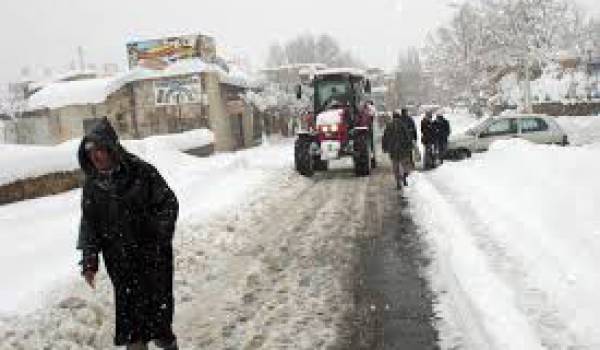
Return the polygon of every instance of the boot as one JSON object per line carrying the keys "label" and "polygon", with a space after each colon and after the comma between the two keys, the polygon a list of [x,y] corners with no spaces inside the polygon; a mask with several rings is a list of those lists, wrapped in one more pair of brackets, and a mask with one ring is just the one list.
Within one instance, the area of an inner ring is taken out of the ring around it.
{"label": "boot", "polygon": [[141,341],[137,341],[139,342],[131,343],[126,345],[126,350],[148,350],[148,348],[147,344]]}

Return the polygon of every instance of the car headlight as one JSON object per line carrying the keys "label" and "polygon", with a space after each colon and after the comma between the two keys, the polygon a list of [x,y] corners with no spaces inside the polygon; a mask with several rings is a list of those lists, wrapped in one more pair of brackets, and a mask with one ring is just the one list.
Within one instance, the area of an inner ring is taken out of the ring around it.
{"label": "car headlight", "polygon": [[337,124],[333,124],[332,126],[331,124],[331,132],[337,132],[338,128],[338,125]]}

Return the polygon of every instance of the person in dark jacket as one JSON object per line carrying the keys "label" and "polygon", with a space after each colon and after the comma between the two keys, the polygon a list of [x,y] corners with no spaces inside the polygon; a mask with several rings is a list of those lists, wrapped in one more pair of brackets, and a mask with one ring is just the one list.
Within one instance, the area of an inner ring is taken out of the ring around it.
{"label": "person in dark jacket", "polygon": [[[408,132],[413,144],[413,148],[416,148],[417,140],[417,129],[414,121],[412,117],[408,115],[408,111],[406,108],[402,108],[400,114],[400,119],[402,123],[405,127]],[[415,169],[415,160],[413,156],[412,149],[411,151],[410,158],[408,164],[408,166],[405,170],[405,174],[407,175]]]}
{"label": "person in dark jacket", "polygon": [[408,111],[405,107],[401,109],[400,119],[403,123],[408,131],[413,141],[417,141],[417,129],[414,121],[412,117],[409,116]]}
{"label": "person in dark jacket", "polygon": [[421,141],[424,147],[423,165],[425,169],[431,169],[434,165],[433,150],[435,139],[435,132],[433,127],[432,116],[432,112],[428,111],[425,115],[421,122]]}
{"label": "person in dark jacket", "polygon": [[82,274],[89,285],[95,288],[95,275],[98,270],[98,255],[102,254],[105,267],[114,288],[116,326],[114,342],[117,346],[126,345],[128,349],[147,349],[147,343],[153,339],[158,347],[171,350],[178,350],[177,341],[172,329],[174,311],[173,288],[173,257],[172,240],[178,212],[178,200],[156,168],[128,152],[119,144],[117,135],[107,119],[103,118],[82,140],[78,152],[78,158],[85,177],[82,195],[82,214],[77,248],[82,252]]}
{"label": "person in dark jacket", "polygon": [[392,164],[397,187],[399,189],[407,185],[407,177],[410,166],[413,144],[411,133],[405,126],[400,114],[396,112],[394,112],[392,121],[385,127],[382,143],[383,151],[389,154]]}
{"label": "person in dark jacket", "polygon": [[435,122],[434,120],[433,125],[435,136],[435,153],[438,160],[442,163],[447,151],[448,139],[451,132],[450,125],[448,121],[442,114],[437,114]]}

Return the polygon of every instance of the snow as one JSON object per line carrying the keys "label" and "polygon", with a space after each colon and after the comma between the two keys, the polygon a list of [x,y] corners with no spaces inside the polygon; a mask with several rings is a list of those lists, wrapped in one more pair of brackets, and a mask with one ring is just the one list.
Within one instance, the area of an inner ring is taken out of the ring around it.
{"label": "snow", "polygon": [[[540,78],[530,81],[532,103],[557,102],[568,101],[571,99],[587,99],[589,83],[586,73],[581,71],[567,71],[563,72],[559,67],[552,65],[545,69]],[[518,81],[516,73],[511,73],[504,77],[499,83],[500,95],[502,96],[502,100],[514,105],[520,105],[523,98],[523,82]]]}
{"label": "snow", "polygon": [[[0,285],[0,313],[27,312],[43,303],[43,294],[59,282],[75,278],[77,274],[77,256],[74,248],[78,230],[80,189],[66,193],[2,206],[0,213],[0,274],[4,277]],[[206,158],[198,158],[180,152],[177,148],[192,144],[163,137],[155,137],[148,140],[139,141],[128,147],[157,167],[177,194],[181,209],[178,226],[198,225],[210,215],[227,207],[231,207],[247,195],[252,186],[259,182],[272,170],[288,165],[290,155],[280,150],[286,145],[265,146],[233,154],[220,154]]]}
{"label": "snow", "polygon": [[[595,349],[600,347],[600,331],[598,327],[600,275],[598,270],[600,242],[600,182],[596,181],[600,168],[600,119],[592,117],[559,117],[558,121],[567,131],[574,147],[535,145],[518,139],[493,143],[489,151],[460,162],[448,162],[432,171],[412,174],[406,192],[415,219],[430,247],[432,262],[427,274],[437,295],[438,324],[442,349]],[[286,211],[298,210],[293,199],[304,194],[313,181],[289,177],[293,163],[292,142],[274,142],[249,150],[198,159],[179,151],[197,144],[191,134],[154,137],[148,140],[125,142],[127,148],[156,165],[179,197],[181,210],[176,232],[177,265],[176,288],[179,327],[202,335],[197,338],[207,340],[231,316],[226,311],[232,301],[247,296],[238,294],[248,285],[256,285],[254,298],[261,293],[261,287],[276,283],[260,270],[254,250],[267,252],[259,257],[275,268],[291,262],[272,252],[280,250],[277,228],[264,227],[265,232],[246,231],[255,227],[243,213],[250,208],[284,220]],[[88,348],[110,348],[111,322],[112,301],[109,282],[103,271],[99,276],[98,290],[87,290],[78,274],[75,246],[79,216],[80,189],[64,194],[0,206],[0,348],[41,348],[50,342],[53,348],[84,348],[80,344],[92,344]],[[285,285],[293,302],[285,305],[271,305],[273,309],[236,331],[239,342],[261,332],[262,327],[278,328],[281,320],[292,320],[319,340],[335,338],[329,327],[302,326],[302,317],[328,308],[325,301],[310,296],[324,292],[315,288],[337,288],[328,270],[305,277],[323,284],[303,290],[298,286],[302,276],[285,276]],[[43,163],[46,159],[64,157],[62,163],[46,165],[52,171],[71,167],[75,141],[52,148],[11,146],[2,150],[3,158],[21,152],[27,163]],[[319,226],[296,236],[306,240],[304,247],[293,246],[309,256],[315,244],[331,243],[331,237],[319,236]],[[279,208],[261,202],[268,192],[280,193],[293,186],[295,190],[286,192],[289,207]],[[460,115],[447,115],[455,134],[465,129],[476,120]],[[320,208],[319,218],[345,211],[328,201],[330,207]],[[289,334],[305,348],[311,348],[311,339]],[[352,190],[357,183],[346,181],[336,184],[336,189]],[[215,320],[192,317],[210,310]],[[23,167],[20,173],[36,172],[12,160],[14,165]],[[210,140],[210,133],[202,130],[199,139]],[[314,260],[307,259],[293,264],[304,265]],[[64,146],[63,156],[52,153]],[[10,163],[0,163],[1,172]],[[266,295],[269,302],[277,297]]]}
{"label": "snow", "polygon": [[597,142],[600,140],[600,117],[596,116],[580,116],[572,117],[568,116],[566,117],[558,117],[557,121],[559,124],[566,132],[569,136],[570,145],[582,145]]}
{"label": "snow", "polygon": [[597,253],[600,248],[600,184],[597,180],[600,164],[596,161],[600,156],[600,123],[591,117],[564,117],[557,119],[579,147],[537,145],[516,139],[494,143],[488,151],[463,162],[447,162],[433,171],[415,174],[407,191],[415,218],[431,246],[434,259],[429,276],[439,297],[440,329],[443,348],[536,349],[598,348],[600,344],[600,331],[598,327],[600,275],[597,268],[600,261]]}
{"label": "snow", "polygon": [[167,78],[209,72],[215,72],[219,74],[219,78],[222,83],[246,88],[256,85],[249,75],[236,66],[231,65],[229,73],[214,63],[207,63],[198,58],[179,60],[169,65],[165,69],[155,70],[138,66],[126,72],[110,77],[70,81],[61,81],[44,84],[43,88],[28,99],[27,110],[34,111],[46,108],[58,108],[66,106],[96,104],[104,102],[108,96],[129,83],[142,80]]}
{"label": "snow", "polygon": [[333,110],[328,110],[321,113],[317,115],[316,122],[317,125],[328,125],[337,124],[341,123],[342,119],[343,109],[331,109]]}
{"label": "snow", "polygon": [[343,74],[348,74],[361,77],[364,77],[366,74],[364,70],[356,68],[348,68],[342,67],[340,68],[328,68],[320,70],[317,70],[315,73],[316,76],[336,75]]}
{"label": "snow", "polygon": [[98,78],[96,79],[91,79],[63,82],[57,82],[46,84],[43,88],[28,99],[27,109],[33,111],[46,108],[57,108],[65,106],[78,105],[96,104],[104,102],[111,91],[110,87],[114,79],[112,78]]}
{"label": "snow", "polygon": [[213,63],[208,63],[199,58],[192,58],[179,60],[169,65],[165,68],[160,70],[149,69],[141,66],[137,66],[131,70],[117,77],[113,83],[112,90],[116,91],[122,86],[130,82],[151,79],[158,79],[195,74],[199,74],[205,72],[214,72],[218,73],[222,83],[244,87],[248,87],[253,84],[249,76],[238,67],[231,65],[231,71],[227,72],[217,65]]}
{"label": "snow", "polygon": [[[6,144],[0,144],[0,151],[3,155],[0,159],[0,186],[20,180],[53,173],[71,171],[79,168],[77,157],[77,150],[81,139],[74,139],[55,146],[41,146]],[[172,150],[187,150],[204,146],[214,142],[214,136],[210,130],[204,129],[198,129],[178,134],[160,135],[147,138],[141,141],[137,140],[128,140],[122,141],[126,148],[143,157],[150,151],[157,148],[162,148]]]}

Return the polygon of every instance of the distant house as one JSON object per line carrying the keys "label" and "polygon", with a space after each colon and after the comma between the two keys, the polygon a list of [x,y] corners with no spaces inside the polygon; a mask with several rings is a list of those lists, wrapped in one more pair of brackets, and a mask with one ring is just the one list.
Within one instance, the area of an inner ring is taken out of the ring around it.
{"label": "distant house", "polygon": [[306,84],[310,81],[311,75],[318,70],[322,70],[327,68],[326,64],[316,63],[302,63],[298,64],[282,65],[282,66],[263,69],[260,72],[263,80],[269,83],[277,84],[280,89],[289,93],[293,93],[295,86],[301,83]]}
{"label": "distant house", "polygon": [[[108,116],[122,138],[141,138],[152,135],[180,132],[197,128],[209,128],[215,133],[215,150],[226,151],[252,146],[255,140],[252,109],[240,98],[250,86],[249,78],[239,71],[216,63],[214,44],[207,45],[206,40],[193,44],[201,48],[202,54],[193,55],[185,42],[173,41],[169,38],[150,41],[152,45],[147,44],[129,47],[131,67],[129,71],[110,77],[86,76],[44,84],[38,91],[29,97],[26,112],[20,122],[23,126],[22,142],[53,144],[80,137],[101,117]],[[174,42],[185,47],[178,57],[165,60],[155,52],[178,52],[171,47]],[[169,50],[145,51],[141,49],[154,45],[171,45]],[[186,40],[195,40],[198,36],[188,36]],[[136,63],[143,58],[143,64]],[[182,54],[191,55],[180,58]]]}

